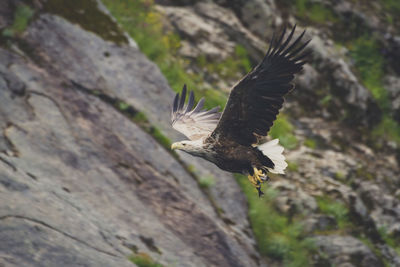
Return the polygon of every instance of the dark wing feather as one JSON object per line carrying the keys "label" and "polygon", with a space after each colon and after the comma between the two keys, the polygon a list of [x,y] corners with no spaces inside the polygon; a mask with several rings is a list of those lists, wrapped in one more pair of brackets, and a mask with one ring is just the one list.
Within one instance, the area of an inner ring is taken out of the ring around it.
{"label": "dark wing feather", "polygon": [[267,134],[284,102],[284,95],[288,93],[294,86],[292,83],[295,74],[302,70],[302,67],[305,63],[304,59],[310,52],[301,53],[310,40],[301,45],[300,44],[305,32],[290,44],[294,34],[296,26],[295,25],[285,41],[284,38],[286,30],[283,30],[277,40],[274,35],[267,53],[261,62],[249,73],[236,84],[231,91],[227,104],[216,129],[213,131],[212,136],[217,139],[222,136],[229,139],[237,142],[243,145],[249,145],[257,143],[259,137]]}
{"label": "dark wing feather", "polygon": [[205,137],[212,133],[216,126],[220,118],[221,113],[219,111],[219,107],[216,107],[210,110],[203,110],[204,102],[204,98],[200,99],[196,107],[193,110],[194,104],[194,93],[191,91],[189,94],[189,99],[187,104],[185,108],[184,107],[187,90],[186,84],[184,85],[181,95],[181,98],[177,92],[174,100],[173,105],[171,117],[172,117],[172,124],[173,128],[179,131],[188,137],[189,139],[194,140]]}

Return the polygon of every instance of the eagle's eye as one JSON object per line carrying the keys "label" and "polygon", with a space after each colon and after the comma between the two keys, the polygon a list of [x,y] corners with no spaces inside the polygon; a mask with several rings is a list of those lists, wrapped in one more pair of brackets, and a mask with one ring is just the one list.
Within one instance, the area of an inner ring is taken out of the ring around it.
{"label": "eagle's eye", "polygon": [[181,145],[186,146],[186,144],[184,143]]}

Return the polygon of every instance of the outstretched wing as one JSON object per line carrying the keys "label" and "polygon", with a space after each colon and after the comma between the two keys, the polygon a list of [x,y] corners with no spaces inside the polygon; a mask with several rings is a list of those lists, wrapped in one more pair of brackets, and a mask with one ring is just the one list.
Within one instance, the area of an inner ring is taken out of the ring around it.
{"label": "outstretched wing", "polygon": [[301,53],[310,40],[301,45],[300,42],[304,35],[305,31],[293,42],[290,44],[296,27],[295,25],[286,40],[284,42],[285,28],[277,40],[273,37],[267,53],[261,62],[249,73],[236,84],[231,91],[228,101],[217,126],[211,135],[217,139],[220,137],[228,138],[243,145],[250,145],[258,142],[259,137],[266,136],[275,119],[284,101],[284,95],[288,93],[294,86],[291,82],[293,81],[294,75],[300,71],[305,63],[304,59],[309,55],[309,52]]}
{"label": "outstretched wing", "polygon": [[182,133],[190,139],[195,140],[208,136],[215,128],[220,118],[221,114],[219,111],[219,107],[216,107],[210,110],[203,110],[204,102],[204,98],[201,98],[196,107],[193,110],[194,104],[194,94],[192,90],[189,95],[189,99],[187,105],[184,107],[186,96],[187,89],[185,84],[180,98],[179,93],[177,93],[174,100],[172,112],[172,127]]}

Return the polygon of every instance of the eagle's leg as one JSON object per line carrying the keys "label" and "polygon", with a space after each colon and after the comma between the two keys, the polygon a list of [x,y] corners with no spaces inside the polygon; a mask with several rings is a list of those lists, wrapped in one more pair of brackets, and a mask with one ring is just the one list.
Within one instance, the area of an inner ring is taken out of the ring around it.
{"label": "eagle's leg", "polygon": [[257,182],[253,175],[248,175],[248,178],[251,183],[255,186],[257,186],[258,183]]}
{"label": "eagle's leg", "polygon": [[252,175],[248,175],[248,178],[250,182],[254,185],[258,192],[260,198],[264,194],[261,189],[261,184],[263,183],[263,179],[261,177],[265,176],[264,175],[262,171],[263,170],[258,170],[257,168],[253,168],[254,174]]}

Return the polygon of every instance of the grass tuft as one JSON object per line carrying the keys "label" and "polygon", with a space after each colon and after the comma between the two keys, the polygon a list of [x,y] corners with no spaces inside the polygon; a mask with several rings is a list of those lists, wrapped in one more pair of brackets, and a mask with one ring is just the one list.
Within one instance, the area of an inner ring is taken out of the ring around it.
{"label": "grass tuft", "polygon": [[20,34],[25,31],[28,25],[30,20],[34,14],[34,10],[32,9],[28,6],[24,4],[18,4],[14,14],[14,19],[13,23],[10,27],[3,30],[2,35],[6,37],[12,37],[16,35]]}
{"label": "grass tuft", "polygon": [[308,138],[304,141],[304,145],[307,147],[312,148],[310,149],[315,149],[317,146],[317,142],[313,139]]}
{"label": "grass tuft", "polygon": [[209,175],[210,176],[204,176],[200,178],[198,182],[200,187],[206,189],[207,189],[215,185],[215,178],[213,176]]}
{"label": "grass tuft", "polygon": [[378,140],[382,138],[385,140],[389,140],[394,142],[399,145],[400,145],[400,125],[390,117],[389,116],[385,116],[380,123],[380,124],[373,129],[372,134],[373,139]]}
{"label": "grass tuft", "polygon": [[349,215],[349,211],[346,205],[342,203],[328,197],[317,197],[316,200],[317,200],[317,204],[321,213],[332,216],[336,219],[339,229],[343,230],[349,227],[351,223],[350,224]]}
{"label": "grass tuft", "polygon": [[294,134],[294,127],[287,118],[284,114],[280,114],[275,121],[269,133],[270,136],[275,139],[275,138],[279,138],[280,144],[286,148],[289,149],[293,149],[297,147],[298,143],[298,141]]}
{"label": "grass tuft", "polygon": [[400,1],[396,0],[382,0],[382,3],[385,11],[390,14],[388,18],[389,20],[389,22],[393,22],[393,16],[397,17],[399,13],[400,15]]}
{"label": "grass tuft", "polygon": [[291,161],[287,161],[288,167],[287,166],[288,170],[289,170],[293,172],[297,172],[299,168],[298,164],[295,162]]}
{"label": "grass tuft", "polygon": [[307,0],[284,0],[283,3],[288,7],[293,10],[297,18],[311,24],[325,24],[329,22],[336,22],[340,19],[333,13],[333,11],[319,2],[315,1]]}
{"label": "grass tuft", "polygon": [[235,175],[237,181],[247,197],[249,205],[249,217],[257,242],[259,250],[261,254],[279,261],[283,262],[285,266],[295,267],[298,266],[310,266],[311,256],[314,250],[314,246],[310,239],[304,238],[301,223],[295,219],[291,220],[285,215],[280,214],[273,206],[274,200],[277,196],[277,192],[270,188],[264,188],[265,197],[259,198],[255,188],[249,182],[245,176],[239,175]]}
{"label": "grass tuft", "polygon": [[384,72],[383,68],[384,60],[380,52],[380,49],[377,41],[369,36],[362,36],[357,39],[351,43],[350,48],[350,55],[354,60],[356,68],[363,83],[371,92],[373,96],[379,103],[382,108],[388,108],[388,99],[387,92],[383,86],[382,81]]}
{"label": "grass tuft", "polygon": [[129,259],[130,261],[134,263],[139,267],[163,267],[163,265],[156,262],[147,254],[145,253],[138,253],[138,254],[130,256]]}

